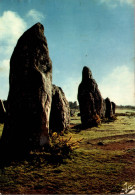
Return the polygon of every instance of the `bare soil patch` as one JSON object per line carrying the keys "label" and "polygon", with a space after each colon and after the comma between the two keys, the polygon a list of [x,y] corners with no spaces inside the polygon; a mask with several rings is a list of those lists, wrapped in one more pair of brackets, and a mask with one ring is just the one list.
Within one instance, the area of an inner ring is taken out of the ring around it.
{"label": "bare soil patch", "polygon": [[98,146],[102,149],[105,150],[122,150],[135,149],[135,141],[131,139],[132,140],[125,140],[118,142],[113,142],[106,144],[102,146]]}

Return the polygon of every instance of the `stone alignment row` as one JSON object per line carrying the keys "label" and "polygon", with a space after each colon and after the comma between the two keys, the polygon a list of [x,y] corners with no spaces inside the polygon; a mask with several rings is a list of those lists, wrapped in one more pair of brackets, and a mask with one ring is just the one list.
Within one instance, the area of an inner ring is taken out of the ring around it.
{"label": "stone alignment row", "polygon": [[[96,81],[93,79],[91,70],[87,67],[86,66],[83,68],[82,75],[82,80],[78,88],[78,99],[81,117],[82,124],[84,128],[95,126],[97,125],[97,121],[98,119],[106,117],[107,118],[111,118],[114,113],[115,115],[115,103],[111,103],[109,98],[103,99],[97,85]],[[113,107],[113,113],[112,110],[112,105]]]}

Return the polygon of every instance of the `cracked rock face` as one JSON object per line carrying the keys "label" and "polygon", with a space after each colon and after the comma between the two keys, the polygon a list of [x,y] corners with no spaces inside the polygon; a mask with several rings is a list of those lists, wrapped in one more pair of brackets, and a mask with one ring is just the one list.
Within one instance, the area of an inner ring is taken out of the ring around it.
{"label": "cracked rock face", "polygon": [[52,92],[52,102],[50,118],[50,129],[54,132],[60,132],[69,128],[70,118],[70,113],[69,104],[62,89],[60,87],[53,85]]}
{"label": "cracked rock face", "polygon": [[98,88],[98,86],[95,80],[93,79],[92,74],[92,73],[88,67],[84,67],[82,73],[82,81],[79,86],[78,91],[78,97],[79,105],[81,116],[82,125],[85,127],[89,127],[93,126],[93,117],[97,114],[101,117],[103,117],[103,99],[100,92]]}
{"label": "cracked rock face", "polygon": [[47,41],[44,35],[44,29],[43,24],[37,23],[25,32],[19,39],[11,57],[10,64],[9,89],[9,93],[7,101],[7,107],[6,120],[1,140],[1,144],[5,147],[10,147],[12,151],[17,149],[23,151],[25,151],[40,147],[48,143],[49,139],[48,135],[49,127],[49,120],[52,98],[52,63],[50,59],[48,50]]}

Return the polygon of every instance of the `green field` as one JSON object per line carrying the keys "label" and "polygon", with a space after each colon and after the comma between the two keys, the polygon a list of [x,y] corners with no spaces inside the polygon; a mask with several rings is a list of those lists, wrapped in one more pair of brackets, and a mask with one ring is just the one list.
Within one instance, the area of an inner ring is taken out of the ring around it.
{"label": "green field", "polygon": [[[110,122],[107,121],[100,126],[91,128],[85,130],[81,128],[80,118],[76,115],[72,117],[70,122],[71,126],[67,133],[62,136],[64,140],[72,137],[70,143],[81,140],[81,143],[79,143],[78,148],[71,153],[68,158],[66,158],[59,160],[55,154],[54,158],[45,152],[39,153],[31,153],[29,159],[25,159],[20,162],[15,161],[8,165],[0,169],[0,193],[33,193],[40,194],[38,193],[47,194],[45,193],[54,194],[91,194],[96,194],[120,193],[124,187],[124,192],[127,192],[129,187],[133,186],[135,183],[135,110],[123,110],[119,109],[117,112],[117,120]],[[0,125],[0,134],[2,133],[3,125]]]}

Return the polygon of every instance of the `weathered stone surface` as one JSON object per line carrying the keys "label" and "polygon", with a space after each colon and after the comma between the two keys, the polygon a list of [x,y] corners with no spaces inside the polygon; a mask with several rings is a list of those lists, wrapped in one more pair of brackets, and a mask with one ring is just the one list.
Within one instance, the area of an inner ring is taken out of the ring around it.
{"label": "weathered stone surface", "polygon": [[0,123],[4,123],[6,111],[4,105],[4,104],[2,100],[0,100]]}
{"label": "weathered stone surface", "polygon": [[53,85],[52,94],[52,103],[50,117],[50,128],[51,130],[56,132],[60,132],[66,129],[68,129],[70,121],[70,113],[69,104],[62,89],[60,87]]}
{"label": "weathered stone surface", "polygon": [[112,114],[115,115],[116,105],[114,102],[111,102],[112,106]]}
{"label": "weathered stone surface", "polygon": [[105,118],[106,108],[106,103],[104,98],[103,100],[101,112],[101,118]]}
{"label": "weathered stone surface", "polygon": [[107,118],[111,118],[112,116],[112,105],[110,99],[107,97],[105,100],[106,105],[106,109],[105,116]]}
{"label": "weathered stone surface", "polygon": [[47,41],[44,35],[44,29],[43,24],[37,23],[25,32],[19,39],[11,57],[10,64],[10,75],[9,80],[10,86],[8,98],[8,104],[7,109],[6,120],[1,140],[1,145],[2,143],[4,149],[6,147],[15,152],[18,150],[24,152],[41,146],[48,143],[49,139],[48,135],[49,127],[49,118],[51,106],[52,96],[52,64],[50,59],[48,50]]}
{"label": "weathered stone surface", "polygon": [[83,69],[82,76],[82,81],[79,86],[78,91],[78,97],[79,105],[81,116],[82,125],[87,127],[92,126],[93,126],[95,122],[93,119],[93,117],[97,114],[100,118],[103,114],[102,109],[103,104],[103,100],[100,92],[98,88],[98,86],[95,80],[93,79],[92,74],[89,68],[88,67],[84,67]]}

